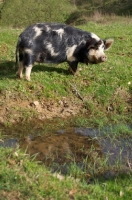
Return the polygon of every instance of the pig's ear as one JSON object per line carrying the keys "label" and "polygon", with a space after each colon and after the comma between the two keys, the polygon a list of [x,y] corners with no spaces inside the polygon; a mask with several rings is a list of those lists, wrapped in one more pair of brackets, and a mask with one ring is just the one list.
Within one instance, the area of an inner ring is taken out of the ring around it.
{"label": "pig's ear", "polygon": [[105,50],[108,50],[112,45],[114,41],[114,39],[106,39],[108,40],[104,40]]}

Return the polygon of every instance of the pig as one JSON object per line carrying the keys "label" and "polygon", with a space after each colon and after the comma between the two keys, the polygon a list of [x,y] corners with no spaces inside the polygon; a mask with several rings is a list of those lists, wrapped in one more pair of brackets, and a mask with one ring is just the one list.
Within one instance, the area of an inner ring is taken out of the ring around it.
{"label": "pig", "polygon": [[107,61],[107,57],[104,52],[104,51],[109,49],[112,45],[114,40],[112,39],[101,39],[95,34],[91,32],[84,31],[78,28],[69,25],[57,23],[37,23],[30,26],[25,29],[19,36],[16,48],[16,66],[19,62],[17,76],[22,79],[22,72],[25,67],[25,75],[27,80],[30,81],[30,76],[32,68],[35,62],[42,63],[52,63],[57,64],[67,62],[69,66],[69,70],[74,76],[77,70],[78,63],[84,63],[88,65],[88,63],[95,64]]}

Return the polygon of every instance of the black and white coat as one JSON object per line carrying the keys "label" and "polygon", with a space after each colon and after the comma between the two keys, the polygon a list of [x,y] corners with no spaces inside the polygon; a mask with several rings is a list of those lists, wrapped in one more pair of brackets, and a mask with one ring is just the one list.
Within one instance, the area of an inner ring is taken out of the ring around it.
{"label": "black and white coat", "polygon": [[19,66],[17,74],[22,79],[22,73],[25,66],[26,70],[26,79],[30,81],[30,76],[31,70],[35,62],[44,63],[42,62],[49,63],[58,63],[67,62],[69,65],[69,69],[74,75],[75,73],[79,62],[88,64],[89,62],[94,64],[106,61],[107,59],[106,54],[105,56],[104,50],[109,49],[113,42],[113,39],[102,40],[98,36],[93,33],[84,31],[80,29],[67,25],[56,23],[37,23],[26,28],[19,36],[17,45],[16,50],[16,64],[18,61],[18,51],[19,53]]}

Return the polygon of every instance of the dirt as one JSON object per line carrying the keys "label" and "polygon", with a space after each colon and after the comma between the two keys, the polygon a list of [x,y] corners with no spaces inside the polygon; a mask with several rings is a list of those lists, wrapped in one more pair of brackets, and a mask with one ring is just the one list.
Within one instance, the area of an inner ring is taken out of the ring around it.
{"label": "dirt", "polygon": [[[89,114],[87,109],[86,111],[85,108],[85,100],[81,99],[81,97],[74,94],[72,95],[74,96],[67,97],[63,97],[60,99],[56,100],[42,97],[44,98],[38,99],[37,96],[35,100],[35,93],[32,98],[30,98],[20,92],[16,91],[12,92],[8,90],[4,91],[0,91],[0,125],[4,125],[8,123],[11,124],[17,123],[29,120],[36,119],[43,121],[47,119],[52,119],[57,117],[61,118],[65,118],[77,115],[81,113]],[[126,109],[130,114],[131,110],[131,98],[130,94],[123,89],[118,88],[115,93],[113,98],[117,97],[123,101],[125,101],[128,103],[128,107]],[[106,108],[107,113],[108,112],[114,111],[114,109],[113,105]]]}
{"label": "dirt", "polygon": [[22,200],[23,199],[20,193],[21,192],[15,191],[10,191],[12,192],[2,190],[1,193],[1,199],[12,200]]}
{"label": "dirt", "polygon": [[15,92],[5,91],[4,93],[0,93],[0,114],[1,112],[0,119],[0,123],[1,125],[7,123],[16,123],[21,122],[28,119],[28,120],[32,118],[36,118],[40,120],[44,120],[46,119],[58,117],[65,118],[71,116],[77,115],[82,109],[83,105],[83,102],[75,97],[71,98],[62,97],[61,99],[57,101],[50,99],[43,98],[40,100],[31,99],[22,95],[21,93]]}

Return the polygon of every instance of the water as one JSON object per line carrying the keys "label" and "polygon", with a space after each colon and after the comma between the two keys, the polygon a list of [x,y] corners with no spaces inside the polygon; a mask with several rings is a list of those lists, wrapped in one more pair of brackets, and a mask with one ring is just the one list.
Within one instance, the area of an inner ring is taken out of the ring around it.
{"label": "water", "polygon": [[15,147],[19,142],[19,140],[15,138],[10,138],[3,141],[0,141],[0,147],[11,148]]}
{"label": "water", "polygon": [[[116,137],[111,134],[115,131],[115,127],[106,127],[103,129],[81,128],[74,128],[67,130],[62,129],[52,132],[46,134],[42,134],[43,130],[39,131],[39,135],[37,130],[32,131],[33,134],[25,134],[25,136],[21,138],[10,138],[0,142],[0,147],[14,147],[18,144],[23,150],[27,149],[27,152],[32,155],[35,155],[37,160],[41,161],[43,163],[54,171],[58,170],[65,174],[66,174],[71,163],[75,163],[81,170],[89,171],[93,170],[93,166],[97,170],[103,166],[102,163],[105,163],[104,168],[105,166],[104,174],[106,177],[111,176],[113,168],[117,170],[121,169],[122,170],[127,171],[131,170],[132,164],[132,137],[128,137],[124,132],[124,137],[118,136]],[[131,129],[130,125],[129,127],[130,131]]]}

